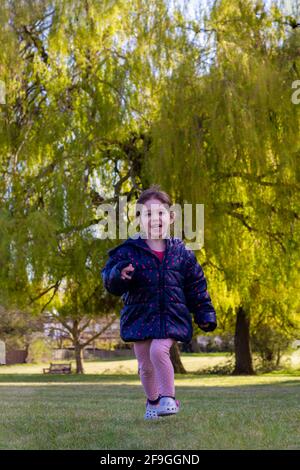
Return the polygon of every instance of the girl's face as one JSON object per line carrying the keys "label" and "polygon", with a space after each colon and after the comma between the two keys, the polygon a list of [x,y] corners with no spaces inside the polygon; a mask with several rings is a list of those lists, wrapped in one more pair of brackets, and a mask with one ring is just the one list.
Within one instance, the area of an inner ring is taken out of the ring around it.
{"label": "girl's face", "polygon": [[174,213],[170,211],[168,205],[155,198],[151,198],[142,205],[140,217],[141,228],[146,234],[148,238],[155,239],[165,238],[170,224],[174,222]]}

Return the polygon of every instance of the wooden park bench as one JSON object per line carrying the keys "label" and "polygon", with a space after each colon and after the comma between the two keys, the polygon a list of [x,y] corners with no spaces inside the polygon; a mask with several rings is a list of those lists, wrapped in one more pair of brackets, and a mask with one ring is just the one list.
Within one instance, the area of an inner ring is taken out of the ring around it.
{"label": "wooden park bench", "polygon": [[50,363],[50,367],[48,368],[44,368],[43,371],[44,374],[70,374],[72,366],[71,363],[65,364],[58,364]]}

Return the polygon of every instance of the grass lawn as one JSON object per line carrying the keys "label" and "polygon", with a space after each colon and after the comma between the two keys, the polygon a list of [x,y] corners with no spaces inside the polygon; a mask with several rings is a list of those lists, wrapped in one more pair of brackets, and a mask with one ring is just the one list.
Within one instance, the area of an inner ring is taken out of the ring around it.
{"label": "grass lawn", "polygon": [[83,376],[49,376],[41,374],[42,365],[0,366],[0,449],[96,449],[100,450],[121,449],[166,450],[177,449],[300,449],[300,429],[299,424],[300,402],[300,371],[265,374],[252,377],[243,376],[239,377],[196,374],[200,359],[206,361],[204,354],[194,357],[183,355],[183,361],[190,373],[186,375],[175,374],[176,397],[181,400],[182,408],[178,416],[169,416],[154,422],[144,421],[145,396],[137,374],[136,359],[126,359],[115,361],[102,361],[85,363],[87,374]]}

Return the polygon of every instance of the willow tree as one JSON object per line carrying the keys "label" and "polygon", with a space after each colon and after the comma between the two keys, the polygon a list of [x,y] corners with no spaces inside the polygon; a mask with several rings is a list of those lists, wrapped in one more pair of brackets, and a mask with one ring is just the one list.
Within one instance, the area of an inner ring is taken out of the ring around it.
{"label": "willow tree", "polygon": [[[299,173],[297,164],[299,153],[299,109],[291,102],[292,84],[298,64],[299,32],[277,7],[267,10],[262,2],[225,0],[216,2],[203,23],[192,22],[191,27],[195,34],[205,30],[208,40],[206,54],[202,43],[192,43],[180,65],[167,82],[158,119],[152,128],[153,143],[145,169],[181,202],[205,204],[205,243],[200,255],[202,261],[223,273],[223,282],[234,300],[236,373],[253,374],[253,369],[250,342],[251,321],[260,315],[260,304],[255,304],[254,295],[258,285],[263,285],[266,278],[268,287],[273,293],[273,305],[277,300],[278,276],[284,276],[287,306],[284,310],[286,317],[295,312],[294,296],[300,301],[295,287],[295,272],[297,268],[299,245]],[[212,297],[219,285],[211,285]],[[205,62],[209,61],[207,69],[198,62]],[[279,314],[274,308],[273,315]]]}
{"label": "willow tree", "polygon": [[[139,194],[140,189],[148,183],[147,176],[141,174],[142,161],[150,146],[149,125],[157,111],[163,81],[174,67],[182,45],[166,3],[161,0],[102,1],[90,0],[42,0],[37,2],[4,0],[1,6],[1,24],[0,79],[6,84],[6,104],[1,105],[0,165],[2,177],[0,183],[0,284],[0,302],[7,308],[18,307],[36,314],[56,314],[67,330],[73,329],[72,337],[76,351],[82,350],[78,334],[89,319],[102,314],[104,308],[100,270],[111,242],[100,240],[96,225],[100,220],[97,209],[102,202],[112,202],[118,209],[118,197],[125,194],[129,199]],[[78,371],[83,370],[78,352]]]}

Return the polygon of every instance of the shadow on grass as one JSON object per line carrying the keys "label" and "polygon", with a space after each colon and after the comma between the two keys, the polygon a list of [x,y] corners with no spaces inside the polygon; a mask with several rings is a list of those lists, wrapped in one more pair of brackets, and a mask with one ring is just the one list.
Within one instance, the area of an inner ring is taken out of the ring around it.
{"label": "shadow on grass", "polygon": [[5,383],[7,382],[12,383],[16,382],[33,383],[74,383],[109,382],[113,381],[118,382],[122,381],[122,382],[126,381],[127,382],[139,380],[139,376],[136,374],[77,374],[60,375],[36,374],[20,374],[0,374],[0,383]]}
{"label": "shadow on grass", "polygon": [[[175,374],[175,381],[176,391],[191,389],[208,391],[211,389],[228,392],[231,391],[243,390],[247,391],[250,388],[262,389],[267,387],[272,389],[287,386],[300,387],[300,376],[298,371],[298,375],[290,374],[282,375],[282,380],[277,382],[278,375],[266,374],[251,376],[244,376],[201,374]],[[13,384],[32,384],[33,387],[40,384],[60,384],[69,385],[76,384],[76,386],[85,385],[97,385],[107,387],[113,382],[113,387],[123,387],[128,385],[129,388],[142,388],[138,374],[86,374],[80,375],[76,374],[62,375],[24,374],[0,374],[0,386],[9,386]],[[192,382],[202,379],[205,384],[196,384]],[[263,383],[257,383],[256,380],[261,378],[265,379]],[[239,383],[239,380],[248,382],[246,383]],[[139,382],[135,385],[131,382]],[[210,386],[208,382],[214,382]]]}

